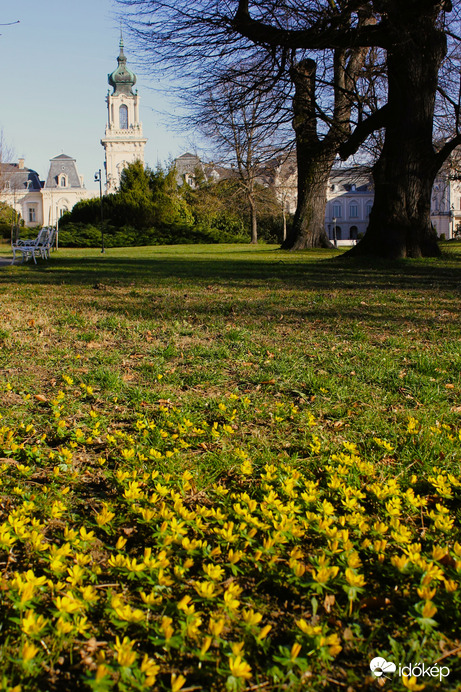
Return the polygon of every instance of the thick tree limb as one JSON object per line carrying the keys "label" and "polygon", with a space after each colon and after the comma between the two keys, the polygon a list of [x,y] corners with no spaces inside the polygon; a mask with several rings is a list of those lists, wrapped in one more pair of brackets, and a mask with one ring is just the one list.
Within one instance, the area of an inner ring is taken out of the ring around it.
{"label": "thick tree limb", "polygon": [[461,134],[459,134],[444,144],[444,146],[439,150],[435,156],[435,172],[437,172],[455,148],[461,144]]}
{"label": "thick tree limb", "polygon": [[343,16],[337,15],[325,17],[315,22],[307,29],[285,29],[273,26],[252,18],[249,11],[249,0],[239,0],[238,9],[231,23],[236,31],[256,44],[274,47],[316,49],[325,49],[379,46],[387,49],[389,41],[389,36],[383,21],[374,25],[363,25],[348,29]]}
{"label": "thick tree limb", "polygon": [[358,124],[354,131],[347,141],[340,145],[338,152],[342,160],[345,160],[357,152],[362,143],[365,141],[370,134],[386,125],[386,121],[388,110],[388,106],[386,105],[371,115],[365,120]]}

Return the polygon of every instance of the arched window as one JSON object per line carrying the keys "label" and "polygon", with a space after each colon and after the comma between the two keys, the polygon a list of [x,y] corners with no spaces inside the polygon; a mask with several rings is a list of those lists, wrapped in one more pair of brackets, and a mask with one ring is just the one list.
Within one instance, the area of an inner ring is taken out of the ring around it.
{"label": "arched window", "polygon": [[61,175],[60,178],[60,183],[59,181],[60,187],[66,187],[67,185],[67,180],[65,175]]}
{"label": "arched window", "polygon": [[128,129],[128,107],[125,105],[121,105],[119,109],[119,115],[120,129]]}
{"label": "arched window", "polygon": [[337,240],[341,240],[342,238],[342,231],[340,226],[336,226],[335,229],[335,235]]}
{"label": "arched window", "polygon": [[352,218],[358,218],[359,214],[359,209],[358,205],[356,201],[351,201],[349,208],[349,217]]}
{"label": "arched window", "polygon": [[350,229],[350,239],[353,240],[357,240],[358,232],[358,227],[356,226],[351,226]]}

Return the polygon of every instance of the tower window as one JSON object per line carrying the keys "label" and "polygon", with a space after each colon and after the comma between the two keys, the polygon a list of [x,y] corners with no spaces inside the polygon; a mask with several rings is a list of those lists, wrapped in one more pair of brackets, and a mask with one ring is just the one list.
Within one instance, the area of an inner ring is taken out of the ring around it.
{"label": "tower window", "polygon": [[119,113],[120,129],[128,129],[128,107],[125,105],[121,105],[119,109]]}

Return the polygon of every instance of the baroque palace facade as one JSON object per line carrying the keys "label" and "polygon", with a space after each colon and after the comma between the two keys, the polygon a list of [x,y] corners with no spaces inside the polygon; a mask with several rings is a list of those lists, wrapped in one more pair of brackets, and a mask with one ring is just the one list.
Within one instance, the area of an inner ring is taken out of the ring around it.
{"label": "baroque palace facade", "polygon": [[[76,158],[63,153],[51,159],[48,174],[45,180],[40,180],[39,174],[35,170],[25,166],[25,161],[22,157],[16,162],[0,162],[0,201],[14,208],[28,227],[56,225],[63,213],[71,210],[76,203],[84,199],[94,197],[96,193],[85,189],[82,176],[78,174]],[[144,148],[146,141],[142,133],[142,124],[139,120],[139,95],[133,89],[137,76],[127,68],[121,36],[117,68],[108,77],[108,82],[112,89],[106,96],[108,115],[104,138],[100,141],[105,150],[106,193],[115,192],[119,186],[121,173],[128,164],[138,159],[144,162]]]}
{"label": "baroque palace facade", "polygon": [[[327,199],[325,219],[325,230],[332,241],[336,239],[339,245],[353,243],[365,235],[374,198],[373,183],[370,169],[365,166],[333,168],[327,189]],[[433,186],[431,205],[431,219],[438,235],[450,239],[461,235],[461,176],[453,175],[453,170],[448,169],[441,171]],[[295,214],[297,199],[297,168],[295,155],[291,154],[281,162],[276,159],[262,169],[256,180],[262,185],[274,187],[277,199],[286,212]],[[194,187],[196,171],[209,182],[237,177],[236,170],[209,163],[203,163],[197,155],[188,152],[175,159],[176,175],[178,184],[186,183]]]}

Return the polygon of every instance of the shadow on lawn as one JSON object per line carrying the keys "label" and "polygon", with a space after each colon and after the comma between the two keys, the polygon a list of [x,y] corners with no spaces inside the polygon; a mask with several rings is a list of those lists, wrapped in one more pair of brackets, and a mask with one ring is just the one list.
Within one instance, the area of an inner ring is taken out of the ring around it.
{"label": "shadow on lawn", "polygon": [[192,281],[207,284],[220,281],[221,287],[276,288],[282,284],[291,290],[392,289],[459,291],[461,276],[461,256],[450,253],[442,260],[403,261],[391,263],[375,261],[371,264],[363,260],[339,258],[320,259],[314,255],[295,256],[275,250],[271,260],[261,260],[254,252],[249,260],[237,259],[231,253],[228,259],[221,256],[217,258],[205,253],[196,255],[187,254],[182,258],[167,256],[141,259],[128,257],[107,255],[103,257],[75,258],[53,256],[48,264],[17,266],[5,269],[0,274],[0,284],[80,285],[85,286],[99,284],[108,285],[158,285],[158,280],[167,284],[176,279],[182,282]]}

